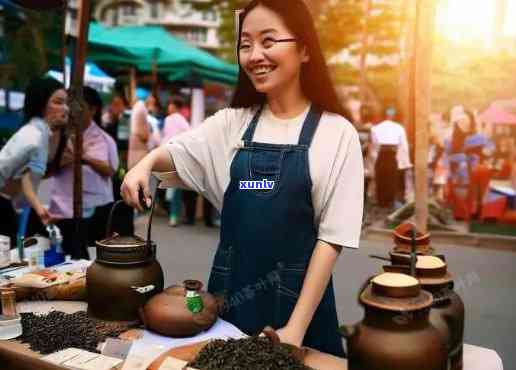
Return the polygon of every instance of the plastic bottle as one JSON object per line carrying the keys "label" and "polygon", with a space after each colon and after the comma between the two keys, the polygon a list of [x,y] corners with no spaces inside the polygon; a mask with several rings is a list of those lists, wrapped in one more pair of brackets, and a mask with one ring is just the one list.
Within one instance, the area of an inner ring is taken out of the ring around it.
{"label": "plastic bottle", "polygon": [[44,262],[46,268],[52,266],[65,262],[65,257],[62,248],[62,241],[63,239],[60,230],[57,226],[52,224],[47,226],[47,230],[51,241],[50,249],[44,252]]}

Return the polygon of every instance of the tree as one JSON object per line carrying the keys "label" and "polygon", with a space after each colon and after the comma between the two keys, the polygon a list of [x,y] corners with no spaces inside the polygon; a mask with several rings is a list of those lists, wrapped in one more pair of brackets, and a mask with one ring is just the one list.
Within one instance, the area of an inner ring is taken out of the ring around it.
{"label": "tree", "polygon": [[[341,65],[335,67],[337,83],[342,83],[356,85],[365,84],[366,90],[375,92],[376,97],[369,98],[374,100],[393,101],[396,94],[396,83],[385,84],[384,76],[396,75],[396,63],[400,50],[400,36],[403,19],[402,7],[399,0],[368,0],[369,4],[363,0],[338,0],[328,2],[322,9],[317,24],[322,45],[327,57],[330,58],[341,52],[347,51],[351,59],[357,58],[365,50],[363,68],[360,75],[356,69],[345,67]],[[374,57],[380,61],[384,58],[391,59],[388,63],[381,64],[377,66],[370,66],[370,57]],[[372,73],[376,78],[368,78]]]}
{"label": "tree", "polygon": [[37,11],[24,9],[22,19],[14,15],[9,15],[6,19],[6,34],[5,38],[7,62],[15,67],[14,71],[11,75],[10,80],[14,88],[24,88],[31,79],[42,74],[48,70],[49,66],[58,63],[61,45],[62,26],[63,18],[60,11],[56,10],[48,11]]}
{"label": "tree", "polygon": [[[218,9],[221,19],[221,24],[218,30],[218,36],[222,43],[222,46],[218,52],[219,56],[236,63],[236,37],[235,10],[244,8],[249,2],[249,0],[211,0],[204,3],[197,2],[193,4],[197,9],[211,8],[215,7]],[[309,7],[316,18],[320,15],[321,11],[330,0],[306,0]]]}

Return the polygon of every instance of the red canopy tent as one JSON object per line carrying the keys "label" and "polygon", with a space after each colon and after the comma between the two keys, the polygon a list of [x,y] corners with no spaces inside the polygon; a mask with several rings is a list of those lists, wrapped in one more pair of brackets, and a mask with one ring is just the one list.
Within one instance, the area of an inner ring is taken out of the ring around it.
{"label": "red canopy tent", "polygon": [[516,125],[516,115],[506,110],[500,106],[495,104],[491,104],[488,109],[483,112],[480,116],[480,119],[485,122],[493,124],[503,124]]}

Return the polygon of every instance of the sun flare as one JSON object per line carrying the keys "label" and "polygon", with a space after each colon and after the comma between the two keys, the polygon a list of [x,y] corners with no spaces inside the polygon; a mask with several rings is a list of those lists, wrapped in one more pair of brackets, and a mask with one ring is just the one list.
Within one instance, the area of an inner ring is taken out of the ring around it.
{"label": "sun flare", "polygon": [[[493,0],[440,0],[437,12],[437,31],[445,37],[458,42],[479,41],[485,44],[491,44],[494,40],[496,29],[496,7],[497,1]],[[516,0],[507,0],[506,16],[505,25],[502,29],[503,35],[508,36],[516,35],[516,23],[512,22],[509,15],[516,13]]]}

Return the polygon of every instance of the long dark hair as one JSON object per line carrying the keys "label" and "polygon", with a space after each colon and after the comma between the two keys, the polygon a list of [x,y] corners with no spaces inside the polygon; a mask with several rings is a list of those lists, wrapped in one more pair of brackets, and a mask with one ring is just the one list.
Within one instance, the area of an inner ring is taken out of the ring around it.
{"label": "long dark hair", "polygon": [[29,122],[32,118],[37,117],[44,118],[45,110],[50,99],[54,92],[64,88],[62,83],[50,77],[39,77],[32,80],[27,87],[25,91],[25,98],[23,110],[24,117],[23,118],[23,122],[25,123]]}
{"label": "long dark hair", "polygon": [[101,120],[102,115],[103,103],[101,98],[99,94],[95,89],[88,86],[84,86],[83,91],[83,96],[85,101],[91,109],[95,109],[95,112],[92,118],[97,125],[102,126],[102,118]]}
{"label": "long dark hair", "polygon": [[[303,0],[252,0],[239,15],[239,32],[237,42],[237,50],[239,50],[243,22],[251,10],[261,5],[273,11],[281,17],[290,31],[294,33],[295,37],[299,40],[299,45],[305,46],[310,60],[302,64],[300,77],[303,94],[320,110],[336,113],[350,119],[350,115],[340,102],[330,77],[317,35],[313,19],[307,6]],[[244,70],[240,67],[238,83],[230,106],[236,108],[247,108],[263,104],[266,99],[265,94],[258,92]]]}
{"label": "long dark hair", "polygon": [[462,131],[457,123],[455,123],[453,130],[451,141],[451,153],[462,153],[464,150],[464,144],[467,137],[477,132],[477,122],[474,113],[468,110],[465,110],[466,115],[470,118],[470,130],[467,132]]}

